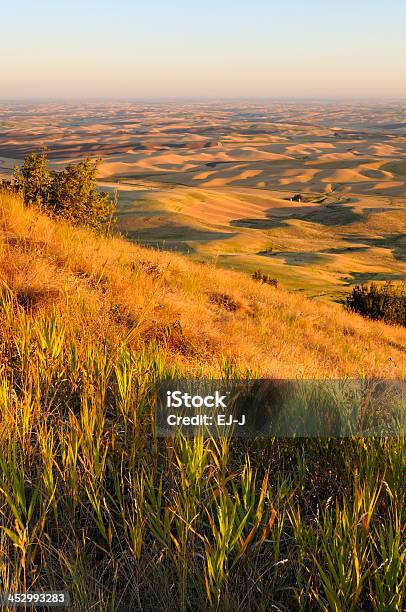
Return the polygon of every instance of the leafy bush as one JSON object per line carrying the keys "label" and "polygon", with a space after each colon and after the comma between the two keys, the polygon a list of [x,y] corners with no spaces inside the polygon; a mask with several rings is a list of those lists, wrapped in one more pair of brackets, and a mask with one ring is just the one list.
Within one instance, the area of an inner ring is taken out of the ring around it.
{"label": "leafy bush", "polygon": [[257,281],[263,283],[268,284],[274,287],[278,287],[278,280],[274,278],[273,278],[268,274],[261,272],[260,270],[256,270],[252,275],[252,278]]}
{"label": "leafy bush", "polygon": [[36,204],[52,215],[66,219],[76,225],[83,225],[97,229],[101,227],[106,220],[110,218],[114,210],[114,205],[107,192],[98,192],[96,178],[98,160],[85,159],[77,164],[68,164],[64,170],[57,172],[49,171],[45,154],[38,155],[33,153],[25,158],[22,167],[15,167],[13,184],[16,190],[21,193],[26,204]]}
{"label": "leafy bush", "polygon": [[37,155],[35,152],[25,157],[22,167],[16,166],[14,169],[14,178],[13,183],[16,190],[22,194],[25,203],[34,203],[40,205],[45,205],[48,201],[51,182],[51,174],[48,168],[47,161],[45,154]]}
{"label": "leafy bush", "polygon": [[348,309],[375,320],[381,320],[390,323],[406,326],[406,282],[395,284],[389,281],[382,285],[378,285],[374,283],[359,285],[353,288],[351,294],[347,296],[345,304]]}

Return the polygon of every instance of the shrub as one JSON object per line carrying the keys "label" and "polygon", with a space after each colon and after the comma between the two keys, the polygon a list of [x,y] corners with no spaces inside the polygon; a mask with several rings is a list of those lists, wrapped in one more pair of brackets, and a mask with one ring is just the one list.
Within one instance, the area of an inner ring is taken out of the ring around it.
{"label": "shrub", "polygon": [[239,304],[229,295],[225,293],[212,292],[209,295],[210,302],[214,304],[221,307],[230,312],[236,312],[240,308],[240,304]]}
{"label": "shrub", "polygon": [[86,159],[75,165],[70,163],[62,172],[54,173],[50,188],[49,206],[54,214],[69,220],[73,223],[97,228],[110,217],[113,211],[113,205],[107,192],[97,192],[96,175],[98,162]]}
{"label": "shrub", "polygon": [[13,177],[13,184],[15,189],[22,194],[25,204],[33,203],[39,205],[46,205],[49,195],[49,191],[51,183],[51,174],[48,168],[46,156],[44,153],[40,155],[33,153],[25,157],[22,167],[18,166],[14,168]]}
{"label": "shrub", "polygon": [[16,190],[22,194],[25,204],[36,204],[52,215],[66,219],[76,225],[84,225],[98,230],[108,218],[109,219],[114,211],[114,205],[107,192],[98,192],[96,180],[98,160],[85,159],[77,164],[69,164],[63,171],[55,172],[49,171],[45,154],[39,155],[33,153],[25,158],[23,165],[14,169],[14,179],[13,183]]}
{"label": "shrub", "polygon": [[252,274],[252,278],[257,281],[263,283],[268,284],[274,287],[278,287],[278,280],[265,273],[263,273],[259,270],[257,270]]}
{"label": "shrub", "polygon": [[369,318],[377,320],[382,320],[389,323],[406,326],[406,281],[396,284],[387,280],[386,284],[380,285],[373,283],[359,285],[353,288],[351,293],[346,299],[345,304],[348,309]]}

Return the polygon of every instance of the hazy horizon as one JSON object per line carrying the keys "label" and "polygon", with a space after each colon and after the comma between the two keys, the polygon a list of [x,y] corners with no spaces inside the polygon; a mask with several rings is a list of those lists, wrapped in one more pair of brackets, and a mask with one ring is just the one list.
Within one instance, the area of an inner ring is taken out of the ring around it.
{"label": "hazy horizon", "polygon": [[268,102],[289,102],[297,104],[305,104],[314,102],[327,103],[344,103],[361,102],[379,105],[389,103],[401,103],[406,102],[406,95],[402,96],[342,96],[328,97],[316,96],[312,97],[290,96],[208,96],[201,95],[191,96],[167,96],[163,95],[159,96],[110,96],[106,95],[94,96],[62,96],[58,97],[46,96],[36,96],[23,95],[12,97],[0,97],[0,103],[29,102],[71,103],[82,102],[119,102],[142,103],[178,103],[182,102],[191,103],[204,103],[251,102],[255,103]]}
{"label": "hazy horizon", "polygon": [[54,3],[49,0],[34,4],[28,0],[24,0],[17,5],[8,4],[1,9],[2,22],[6,25],[0,43],[3,60],[0,70],[0,100],[47,99],[128,99],[133,100],[204,99],[355,100],[388,99],[401,100],[406,98],[406,41],[403,30],[406,19],[406,4],[400,0],[389,0],[384,5],[376,0],[349,1],[291,0],[283,5],[276,1],[254,0],[249,5],[241,0],[195,2],[192,6],[184,0],[169,4],[161,0],[145,2],[90,0],[84,4],[76,0]]}

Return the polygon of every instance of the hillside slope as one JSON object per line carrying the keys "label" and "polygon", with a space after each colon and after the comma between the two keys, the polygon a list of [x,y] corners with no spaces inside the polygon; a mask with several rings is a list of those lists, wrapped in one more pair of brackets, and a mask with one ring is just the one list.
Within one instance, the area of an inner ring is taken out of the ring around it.
{"label": "hillside slope", "polygon": [[246,275],[192,262],[181,255],[143,248],[116,237],[104,238],[50,219],[35,209],[24,208],[17,197],[4,193],[0,195],[0,220],[1,242],[0,280],[16,295],[18,303],[35,317],[43,310],[55,307],[72,327],[114,345],[124,343],[138,349],[152,340],[163,348],[162,354],[168,365],[176,365],[185,373],[219,375],[222,368],[231,366],[241,371],[249,368],[252,373],[275,377],[325,377],[366,375],[389,378],[403,376],[405,367],[406,330],[367,320],[346,312],[338,305],[311,301],[301,295],[258,284]]}
{"label": "hillside slope", "polygon": [[225,610],[402,610],[405,596],[404,479],[405,450],[404,437],[291,438],[157,437],[155,392],[157,380],[181,375],[240,376],[250,372],[270,376],[403,376],[406,330],[368,322],[335,306],[308,301],[300,296],[255,283],[249,277],[208,266],[197,266],[181,256],[144,249],[117,238],[105,239],[51,220],[33,209],[24,209],[18,199],[3,194],[0,198],[1,257],[0,272],[0,579],[5,592],[67,590],[73,612],[140,610]]}

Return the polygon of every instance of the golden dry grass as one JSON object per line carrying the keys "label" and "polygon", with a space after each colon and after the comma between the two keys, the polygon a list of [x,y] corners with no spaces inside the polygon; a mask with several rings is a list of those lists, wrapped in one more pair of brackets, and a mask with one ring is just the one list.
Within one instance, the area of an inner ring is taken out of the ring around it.
{"label": "golden dry grass", "polygon": [[[368,375],[383,378],[403,377],[405,368],[406,330],[367,320],[347,312],[339,305],[312,301],[298,294],[258,284],[244,274],[220,269],[212,265],[197,264],[180,255],[144,248],[117,237],[104,238],[63,223],[56,223],[34,209],[24,208],[17,197],[4,193],[0,195],[1,239],[0,279],[16,292],[20,303],[26,308],[44,310],[55,304],[73,326],[85,320],[88,333],[115,343],[124,338],[134,348],[152,339],[164,344],[167,361],[178,363],[191,373],[218,374],[220,361],[227,358],[237,365],[267,377],[328,377]],[[221,300],[212,297],[216,294],[226,295],[236,307],[227,308]]]}

